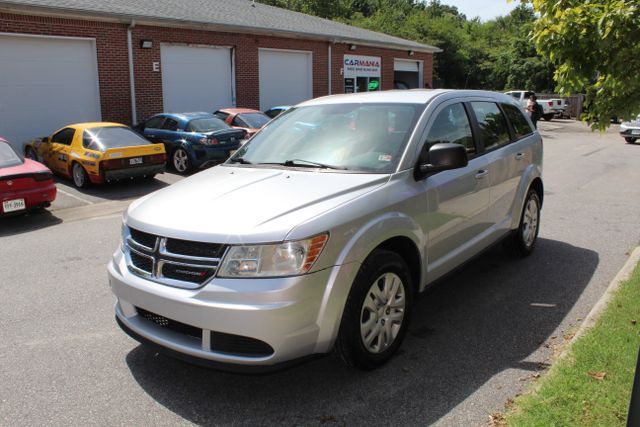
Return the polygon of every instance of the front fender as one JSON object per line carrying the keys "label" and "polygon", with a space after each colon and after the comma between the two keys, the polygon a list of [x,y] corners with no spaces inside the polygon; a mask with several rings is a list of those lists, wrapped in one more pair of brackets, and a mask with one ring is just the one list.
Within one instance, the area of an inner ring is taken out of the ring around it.
{"label": "front fender", "polygon": [[521,177],[511,210],[512,214],[512,218],[511,229],[514,230],[518,228],[524,205],[527,193],[532,184],[535,179],[542,179],[542,170],[538,164],[532,163],[527,168]]}
{"label": "front fender", "polygon": [[390,212],[372,219],[357,230],[344,244],[335,262],[329,283],[327,284],[321,305],[317,322],[320,327],[320,332],[316,352],[326,352],[330,350],[338,334],[344,308],[349,293],[362,263],[374,250],[387,240],[397,237],[404,237],[412,241],[419,251],[422,264],[420,284],[422,284],[426,269],[424,252],[426,245],[426,239],[417,223],[410,217],[400,212]]}

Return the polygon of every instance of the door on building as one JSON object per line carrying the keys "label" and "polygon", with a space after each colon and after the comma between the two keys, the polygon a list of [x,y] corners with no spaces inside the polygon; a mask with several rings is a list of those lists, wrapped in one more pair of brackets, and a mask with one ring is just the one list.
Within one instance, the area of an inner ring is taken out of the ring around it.
{"label": "door on building", "polygon": [[71,123],[101,121],[101,112],[98,82],[98,73],[95,43],[94,39],[83,39],[0,34],[0,133],[21,150],[22,144],[34,138],[48,135],[55,130]]}
{"label": "door on building", "polygon": [[222,108],[235,106],[235,98],[232,52],[231,48],[211,46],[189,46],[161,44],[161,62],[164,111],[173,113],[202,111],[212,112]]}
{"label": "door on building", "polygon": [[259,78],[260,108],[264,111],[277,106],[283,106],[294,105],[313,97],[313,87],[312,56],[311,52],[268,49],[259,49]]}
{"label": "door on building", "polygon": [[362,92],[377,91],[381,90],[381,57],[374,57],[354,55],[344,55],[344,65],[343,69],[345,93],[357,93]]}
{"label": "door on building", "polygon": [[394,89],[408,89],[423,88],[423,62],[415,60],[395,59],[394,62]]}

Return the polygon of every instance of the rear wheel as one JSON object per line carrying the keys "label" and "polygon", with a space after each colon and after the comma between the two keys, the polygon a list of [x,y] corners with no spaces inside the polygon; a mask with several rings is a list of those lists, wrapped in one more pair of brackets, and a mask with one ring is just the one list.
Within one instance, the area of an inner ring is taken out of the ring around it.
{"label": "rear wheel", "polygon": [[74,163],[72,169],[72,175],[73,181],[75,186],[79,188],[86,188],[89,184],[89,180],[85,170],[79,163]]}
{"label": "rear wheel", "polygon": [[173,165],[177,172],[182,173],[188,173],[191,169],[191,162],[189,158],[188,153],[182,148],[177,148],[174,152],[172,157],[172,161]]}
{"label": "rear wheel", "polygon": [[543,114],[543,119],[546,121],[550,121],[554,118],[554,114],[545,114],[544,116]]}
{"label": "rear wheel", "polygon": [[412,308],[412,285],[408,267],[404,260],[396,253],[384,250],[376,250],[363,263],[350,291],[345,307],[336,344],[336,351],[348,365],[367,370],[381,366],[389,360],[400,346],[406,333]]}
{"label": "rear wheel", "polygon": [[540,198],[537,192],[533,189],[529,189],[525,202],[519,226],[505,241],[505,246],[509,253],[524,257],[530,255],[534,250],[539,231],[540,215]]}
{"label": "rear wheel", "polygon": [[625,141],[630,144],[632,144],[636,142],[637,138],[631,137],[625,137]]}

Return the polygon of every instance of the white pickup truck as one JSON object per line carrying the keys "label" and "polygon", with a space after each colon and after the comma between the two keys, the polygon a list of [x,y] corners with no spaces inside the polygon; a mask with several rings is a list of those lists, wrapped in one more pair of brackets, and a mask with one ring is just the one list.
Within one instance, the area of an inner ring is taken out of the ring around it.
{"label": "white pickup truck", "polygon": [[[527,103],[531,95],[535,95],[535,92],[522,90],[518,90],[514,91],[509,91],[504,93],[509,95],[519,101],[522,106],[526,109]],[[557,111],[553,110],[554,104],[553,100],[538,100],[538,103],[543,107],[543,113],[542,118],[547,121],[549,121],[553,119]]]}

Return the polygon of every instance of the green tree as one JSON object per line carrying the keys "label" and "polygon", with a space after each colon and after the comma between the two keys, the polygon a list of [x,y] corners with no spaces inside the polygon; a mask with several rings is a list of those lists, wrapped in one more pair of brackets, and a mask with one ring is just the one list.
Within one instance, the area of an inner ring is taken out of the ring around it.
{"label": "green tree", "polygon": [[535,11],[540,15],[534,26],[533,35],[538,51],[557,66],[555,77],[560,92],[566,94],[585,91],[587,112],[582,117],[601,130],[609,126],[610,117],[632,118],[640,112],[640,5],[638,0],[531,0]]}

